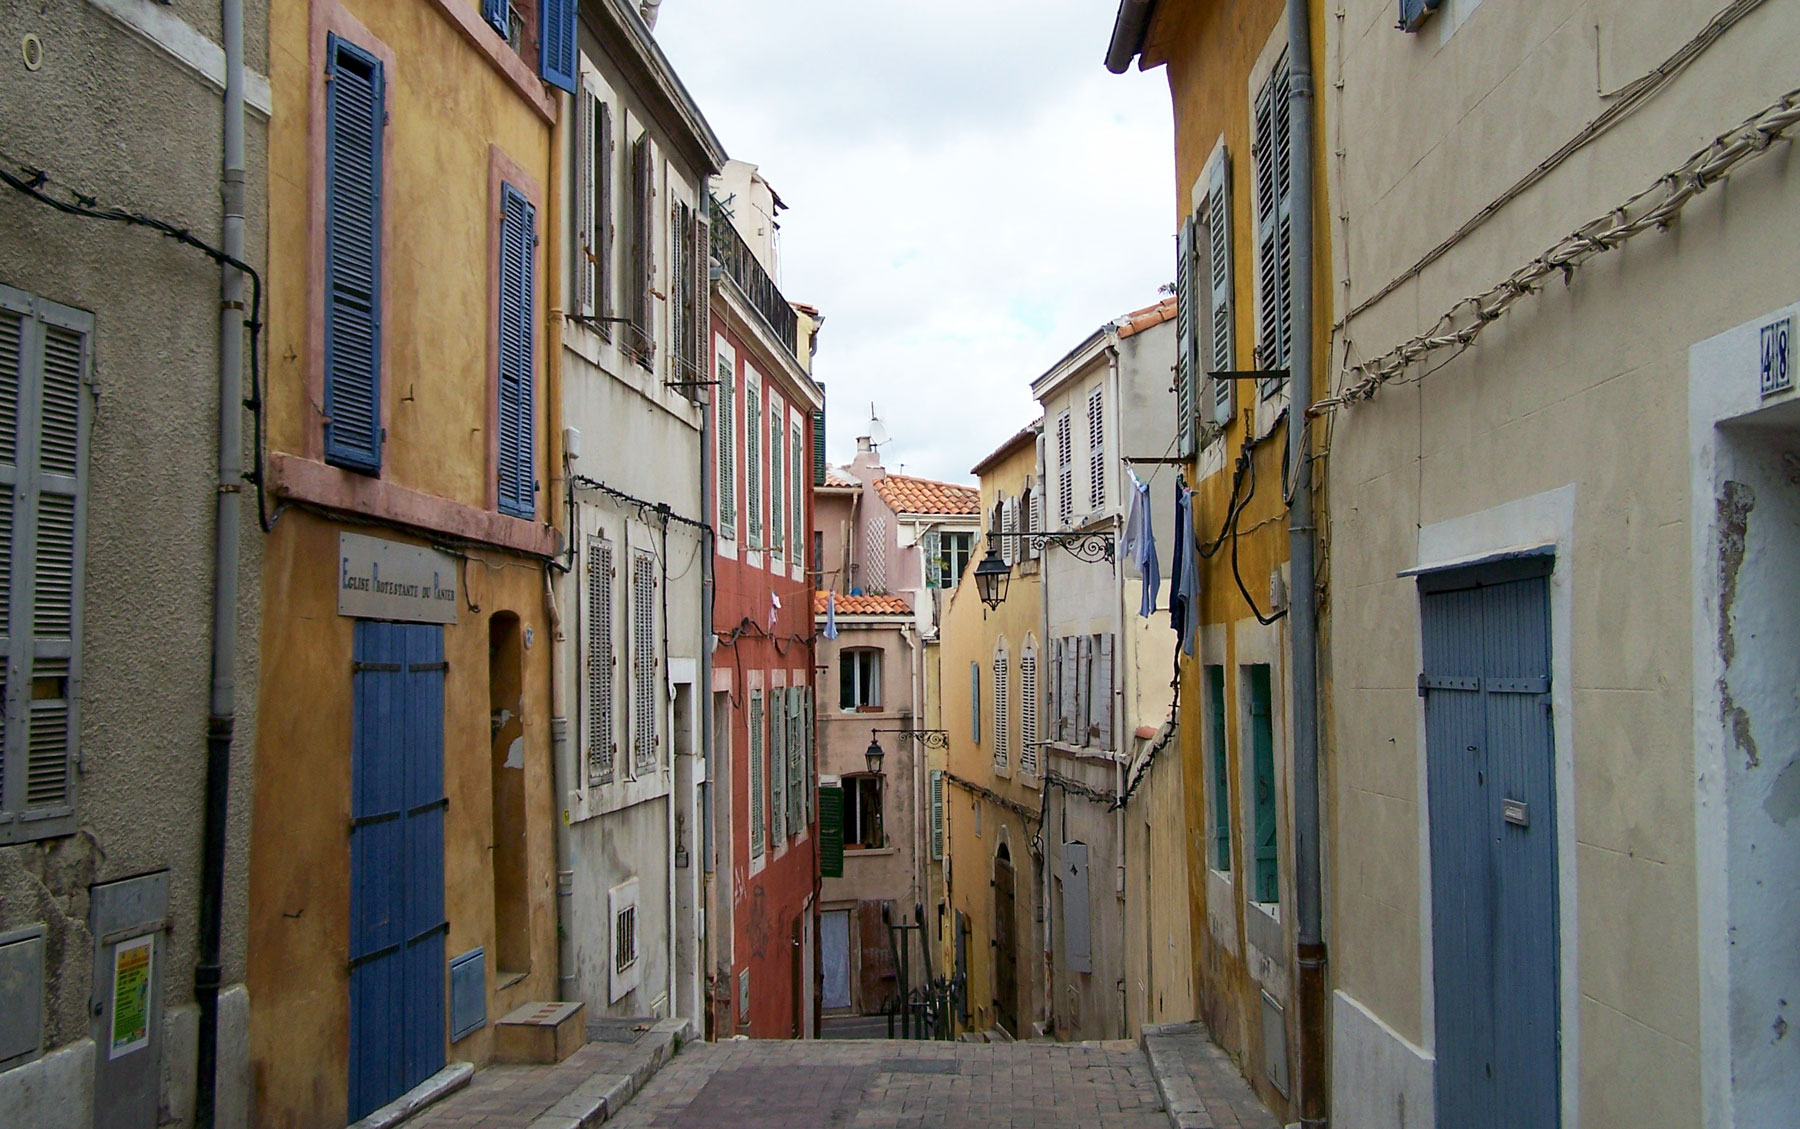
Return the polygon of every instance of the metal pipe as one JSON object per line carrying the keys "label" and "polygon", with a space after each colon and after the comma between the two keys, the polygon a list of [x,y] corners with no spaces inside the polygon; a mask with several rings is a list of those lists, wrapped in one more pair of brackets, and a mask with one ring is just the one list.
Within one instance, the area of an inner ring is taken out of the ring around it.
{"label": "metal pipe", "polygon": [[[194,973],[198,1020],[195,1073],[195,1124],[200,1129],[214,1126],[217,1096],[218,1004],[231,757],[235,717],[236,639],[240,545],[240,492],[243,480],[242,454],[244,283],[241,271],[222,265],[219,359],[218,473],[214,543],[214,594],[211,631],[210,689],[199,902],[198,949]],[[245,244],[244,63],[242,0],[221,0],[221,23],[226,79],[223,107],[222,200],[222,250],[242,262]]]}
{"label": "metal pipe", "polygon": [[1293,496],[1289,510],[1290,588],[1294,785],[1293,797],[1297,897],[1300,1111],[1303,1126],[1325,1126],[1330,1105],[1325,1067],[1325,947],[1322,922],[1315,542],[1308,415],[1313,396],[1314,206],[1313,75],[1309,0],[1286,0],[1289,46],[1290,155],[1294,262],[1294,330],[1289,382],[1290,402],[1287,426],[1289,461],[1294,473]]}
{"label": "metal pipe", "polygon": [[[1113,685],[1106,690],[1114,698],[1111,739],[1115,771],[1114,794],[1123,798],[1127,785],[1128,735],[1134,728],[1127,725],[1127,701],[1124,691],[1127,652],[1125,632],[1124,554],[1116,551],[1110,564],[1113,600],[1114,652],[1111,673]],[[1127,891],[1128,842],[1125,806],[1121,803],[1114,813],[1116,869],[1115,900],[1119,910],[1119,1039],[1130,1038],[1128,1011],[1129,923]],[[1106,437],[1115,456],[1123,453],[1123,403],[1117,330],[1109,328],[1107,391],[1113,409],[1107,415],[1113,435]],[[1119,472],[1125,465],[1122,459],[1114,458],[1113,476],[1119,500],[1112,508],[1114,530],[1123,533],[1119,507],[1126,484]],[[1148,925],[1146,906],[1145,930]]]}
{"label": "metal pipe", "polygon": [[1123,0],[1117,14],[1105,61],[1108,70],[1115,74],[1123,74],[1142,47],[1154,5],[1154,0]]}
{"label": "metal pipe", "polygon": [[[713,652],[717,643],[713,605],[716,587],[716,548],[713,524],[716,484],[710,471],[716,471],[715,461],[709,457],[714,441],[713,409],[719,401],[710,384],[699,385],[706,404],[701,413],[699,464],[703,534],[701,587],[698,710],[702,763],[697,782],[700,793],[704,875],[701,886],[709,891],[714,901],[705,919],[705,935],[696,939],[697,964],[704,968],[708,948],[714,961],[713,991],[702,992],[709,1015],[718,1012],[721,992],[728,1001],[732,992],[732,915],[725,911],[730,897],[729,879],[722,887],[717,876],[730,874],[729,791],[722,804],[715,801],[717,771],[713,671]],[[713,215],[710,191],[699,202],[711,222],[729,222],[725,217]],[[715,1037],[730,1037],[720,1021],[730,1014],[727,1007],[710,1026]],[[708,286],[707,341],[711,341],[710,282]],[[726,826],[716,829],[713,822],[721,817]],[[723,843],[727,858],[717,857]]]}

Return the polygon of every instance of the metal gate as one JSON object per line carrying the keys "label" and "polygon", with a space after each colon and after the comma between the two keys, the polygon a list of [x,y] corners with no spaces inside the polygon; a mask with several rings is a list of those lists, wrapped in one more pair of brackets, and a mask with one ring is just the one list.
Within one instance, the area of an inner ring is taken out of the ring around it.
{"label": "metal gate", "polygon": [[351,860],[349,1121],[354,1121],[394,1100],[442,1068],[445,1058],[445,1005],[443,825],[446,802],[442,766],[445,661],[441,626],[357,621],[354,636]]}
{"label": "metal gate", "polygon": [[1017,947],[1014,870],[1007,845],[1001,844],[994,868],[995,914],[995,983],[997,1022],[1014,1038],[1020,1037],[1018,1020]]}
{"label": "metal gate", "polygon": [[1437,1058],[1437,1123],[1462,1129],[1552,1129],[1559,1124],[1558,936],[1548,589],[1552,558],[1534,555],[1420,578],[1423,670],[1420,680],[1426,723]]}

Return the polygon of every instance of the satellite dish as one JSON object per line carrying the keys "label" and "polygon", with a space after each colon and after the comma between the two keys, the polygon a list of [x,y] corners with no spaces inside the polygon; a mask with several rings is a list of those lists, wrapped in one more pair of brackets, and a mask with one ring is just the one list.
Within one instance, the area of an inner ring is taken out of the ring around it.
{"label": "satellite dish", "polygon": [[890,437],[888,431],[875,412],[875,405],[871,403],[871,417],[868,434],[872,446],[878,447],[887,443]]}

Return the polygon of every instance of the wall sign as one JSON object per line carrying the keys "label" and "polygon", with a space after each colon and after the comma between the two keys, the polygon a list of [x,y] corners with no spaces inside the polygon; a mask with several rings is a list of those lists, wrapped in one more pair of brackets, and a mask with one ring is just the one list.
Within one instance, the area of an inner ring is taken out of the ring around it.
{"label": "wall sign", "polygon": [[337,573],[339,614],[351,617],[410,622],[453,624],[458,620],[457,561],[449,555],[435,550],[351,533],[341,533]]}
{"label": "wall sign", "polygon": [[150,993],[152,988],[153,936],[144,936],[117,944],[114,953],[113,984],[109,1059],[114,1059],[149,1046]]}
{"label": "wall sign", "polygon": [[1791,359],[1791,333],[1792,319],[1790,316],[1761,327],[1760,354],[1760,395],[1765,398],[1778,393],[1791,390],[1793,386],[1793,369]]}

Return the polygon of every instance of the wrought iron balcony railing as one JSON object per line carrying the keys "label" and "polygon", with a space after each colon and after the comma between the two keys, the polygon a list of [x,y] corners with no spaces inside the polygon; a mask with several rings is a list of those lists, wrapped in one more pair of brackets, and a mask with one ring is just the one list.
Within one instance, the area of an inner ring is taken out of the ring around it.
{"label": "wrought iron balcony railing", "polygon": [[723,205],[715,198],[713,202],[714,219],[711,236],[712,254],[724,272],[742,290],[769,328],[791,353],[797,356],[797,315],[732,224]]}

